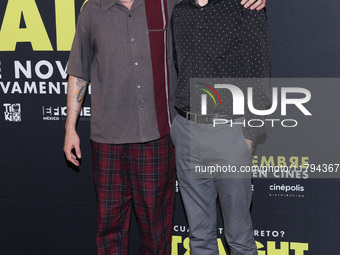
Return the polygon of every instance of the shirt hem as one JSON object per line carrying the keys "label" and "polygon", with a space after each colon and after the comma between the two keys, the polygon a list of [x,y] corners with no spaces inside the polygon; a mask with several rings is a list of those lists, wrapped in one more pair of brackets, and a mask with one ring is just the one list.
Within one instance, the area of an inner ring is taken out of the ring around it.
{"label": "shirt hem", "polygon": [[169,135],[169,133],[164,134],[166,135],[159,136],[161,135],[147,137],[143,139],[122,140],[111,139],[101,138],[100,138],[90,135],[90,139],[95,142],[99,143],[114,144],[121,144],[138,143],[145,143],[157,140],[165,136]]}

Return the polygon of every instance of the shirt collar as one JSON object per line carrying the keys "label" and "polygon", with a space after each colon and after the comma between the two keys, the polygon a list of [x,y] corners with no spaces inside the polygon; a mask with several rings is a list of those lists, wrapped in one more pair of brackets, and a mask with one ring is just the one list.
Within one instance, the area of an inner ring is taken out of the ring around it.
{"label": "shirt collar", "polygon": [[[102,12],[104,12],[105,11],[118,2],[118,0],[102,0]],[[134,0],[136,3],[133,4],[131,10],[129,11],[131,11],[141,4],[142,2],[142,0]]]}
{"label": "shirt collar", "polygon": [[102,10],[103,12],[108,9],[113,5],[117,3],[117,0],[102,0]]}

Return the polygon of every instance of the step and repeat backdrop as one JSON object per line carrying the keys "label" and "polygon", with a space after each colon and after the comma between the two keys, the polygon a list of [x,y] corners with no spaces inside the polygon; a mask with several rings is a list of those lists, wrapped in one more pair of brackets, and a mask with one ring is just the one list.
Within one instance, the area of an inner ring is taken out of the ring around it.
{"label": "step and repeat backdrop", "polygon": [[[82,160],[79,169],[67,163],[63,153],[64,126],[66,117],[67,61],[75,30],[76,19],[84,0],[1,0],[0,5],[0,170],[0,255],[75,255],[96,255],[95,241],[97,216],[96,211],[96,201],[92,177],[91,147],[89,137],[89,126],[91,115],[91,88],[88,91],[78,124],[78,132],[81,138]],[[268,0],[267,8],[273,77],[271,82],[274,89],[273,97],[277,103],[266,122],[267,134],[259,139],[254,152],[253,167],[258,170],[266,167],[278,170],[273,172],[255,171],[253,181],[253,196],[252,213],[254,225],[254,233],[259,255],[339,255],[340,211],[340,78],[340,30],[339,1],[293,0],[286,1]],[[190,254],[188,233],[189,229],[176,183],[176,206],[173,230],[172,255]],[[139,254],[138,247],[139,240],[137,223],[133,216],[130,232],[130,254]],[[223,224],[220,216],[217,230],[220,255],[229,253],[223,236]],[[282,171],[285,166],[290,171]]]}

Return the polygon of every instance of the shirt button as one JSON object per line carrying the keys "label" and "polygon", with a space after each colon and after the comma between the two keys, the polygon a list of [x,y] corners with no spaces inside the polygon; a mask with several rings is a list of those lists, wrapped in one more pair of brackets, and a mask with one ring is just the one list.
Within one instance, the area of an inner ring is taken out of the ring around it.
{"label": "shirt button", "polygon": [[138,66],[138,62],[135,62],[135,65]]}
{"label": "shirt button", "polygon": [[141,87],[141,85],[137,85],[137,88],[140,89]]}
{"label": "shirt button", "polygon": [[131,38],[131,40],[133,43],[135,39],[133,38]]}

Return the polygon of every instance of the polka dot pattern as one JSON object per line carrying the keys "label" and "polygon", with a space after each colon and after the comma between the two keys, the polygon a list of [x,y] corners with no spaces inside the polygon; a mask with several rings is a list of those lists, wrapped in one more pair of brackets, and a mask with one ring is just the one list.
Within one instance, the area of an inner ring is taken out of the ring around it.
{"label": "polka dot pattern", "polygon": [[[265,78],[270,76],[270,64],[267,37],[267,33],[266,16],[264,11],[253,11],[246,9],[240,4],[240,0],[210,0],[207,5],[202,7],[196,4],[194,0],[183,0],[180,4],[176,5],[173,12],[172,20],[173,38],[176,68],[178,72],[178,86],[176,92],[176,107],[185,110],[199,113],[200,105],[200,97],[193,97],[191,94],[191,99],[198,102],[190,102],[190,78]],[[254,104],[255,109],[264,109],[266,104],[268,104],[268,98],[259,90],[255,89]],[[222,92],[221,98],[225,106],[222,112],[230,114],[232,111],[232,99],[230,93]],[[246,137],[255,140],[258,130],[248,129],[244,131]],[[256,116],[251,115],[247,110],[245,117],[254,119]],[[214,111],[222,109],[214,109],[210,107],[209,110]]]}

